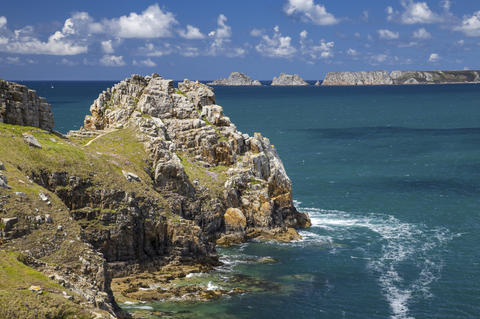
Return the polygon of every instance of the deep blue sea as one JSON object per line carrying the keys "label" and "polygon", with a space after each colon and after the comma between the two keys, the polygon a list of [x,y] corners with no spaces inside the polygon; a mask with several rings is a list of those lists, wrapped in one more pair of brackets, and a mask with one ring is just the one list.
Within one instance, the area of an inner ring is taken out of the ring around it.
{"label": "deep blue sea", "polygon": [[[416,318],[480,318],[480,85],[440,85],[434,86],[358,87],[216,87],[217,102],[243,133],[262,132],[275,146],[293,183],[294,196],[298,209],[309,213],[314,224],[310,229],[302,231],[303,241],[287,244],[251,243],[220,250],[225,266],[218,271],[223,274],[246,274],[275,284],[278,288],[267,292],[246,294],[207,303],[160,304],[145,306],[165,311],[180,312],[180,318]],[[91,103],[102,90],[112,86],[114,82],[24,82],[52,104],[57,130],[63,132],[80,127]],[[276,264],[250,263],[251,257],[269,256],[279,260]]]}

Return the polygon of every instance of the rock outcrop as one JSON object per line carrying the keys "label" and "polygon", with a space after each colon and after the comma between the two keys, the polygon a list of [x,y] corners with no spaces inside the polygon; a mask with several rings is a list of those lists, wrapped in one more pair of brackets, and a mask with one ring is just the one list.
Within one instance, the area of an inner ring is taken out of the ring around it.
{"label": "rock outcrop", "polygon": [[462,83],[480,83],[480,71],[394,71],[389,75],[392,79],[394,84],[400,85],[413,84],[439,84]]}
{"label": "rock outcrop", "polygon": [[441,84],[464,83],[480,83],[480,71],[393,71],[389,75],[387,71],[372,71],[368,72],[331,72],[327,74],[322,84],[323,86],[329,86],[384,85],[399,85],[422,84]]}
{"label": "rock outcrop", "polygon": [[17,83],[5,81],[0,79],[0,122],[17,125],[32,126],[47,130],[52,130],[54,126],[54,122],[52,113],[50,107],[45,98],[38,97],[35,91]]}
{"label": "rock outcrop", "polygon": [[309,84],[296,74],[290,75],[292,74],[289,74],[281,73],[278,78],[274,77],[272,82],[271,85],[274,86],[308,86]]}
{"label": "rock outcrop", "polygon": [[[73,300],[62,298],[73,310],[80,304],[86,312],[101,314],[97,318],[128,317],[117,305],[114,296],[133,296],[143,281],[130,278],[153,271],[158,274],[151,278],[168,278],[168,282],[179,276],[186,276],[183,270],[206,271],[219,264],[215,244],[229,245],[252,239],[291,241],[300,237],[294,228],[310,226],[308,215],[296,211],[292,201],[291,182],[275,149],[268,139],[257,133],[252,136],[241,133],[224,113],[211,88],[198,82],[184,80],[175,89],[173,81],[154,75],[146,77],[135,75],[102,92],[92,105],[82,130],[69,133],[70,139],[45,131],[1,124],[0,143],[2,164],[0,198],[0,248],[23,253],[22,263],[47,275],[50,281],[30,284],[47,288],[51,281],[61,284],[64,290],[52,290],[51,294],[75,296]],[[31,299],[23,301],[33,307],[42,307],[39,312],[48,311],[48,299]],[[42,147],[34,147],[26,143],[26,135]],[[196,287],[201,295],[210,296],[203,287]],[[218,294],[240,293],[244,290],[229,290]],[[119,283],[113,292],[111,286],[113,278]],[[179,289],[170,284],[164,289]],[[17,286],[11,293],[23,288]]]}
{"label": "rock outcrop", "polygon": [[323,86],[330,86],[335,85],[339,86],[360,85],[389,85],[394,84],[387,71],[371,71],[369,72],[329,72],[322,83]]}
{"label": "rock outcrop", "polygon": [[229,76],[228,78],[224,78],[208,83],[208,85],[219,86],[261,86],[262,84],[257,80],[253,80],[248,76],[242,73],[238,72],[232,72]]}

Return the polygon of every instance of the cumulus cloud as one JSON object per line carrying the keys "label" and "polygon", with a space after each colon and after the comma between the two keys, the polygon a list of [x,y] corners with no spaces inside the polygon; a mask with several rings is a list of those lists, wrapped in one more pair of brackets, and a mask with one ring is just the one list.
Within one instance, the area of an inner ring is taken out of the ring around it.
{"label": "cumulus cloud", "polygon": [[254,37],[258,37],[262,35],[265,31],[263,30],[254,28],[250,31],[250,35]]}
{"label": "cumulus cloud", "polygon": [[387,29],[381,29],[377,31],[381,39],[390,40],[394,40],[399,38],[399,34],[398,32],[394,32]]}
{"label": "cumulus cloud", "polygon": [[472,37],[480,37],[480,11],[476,11],[472,16],[465,16],[462,21],[460,25],[454,28],[454,30],[463,32],[466,35]]}
{"label": "cumulus cloud", "polygon": [[287,15],[292,16],[298,16],[304,21],[319,25],[331,25],[336,24],[340,21],[333,15],[326,10],[325,6],[319,4],[315,4],[313,0],[289,0],[285,6],[284,10]]}
{"label": "cumulus cloud", "polygon": [[151,43],[148,43],[144,46],[139,48],[139,53],[140,55],[153,56],[153,57],[157,56],[165,56],[173,53],[174,52],[174,48],[171,44],[167,43],[163,43],[162,45],[158,46],[155,45]]}
{"label": "cumulus cloud", "polygon": [[61,31],[57,31],[48,37],[47,41],[43,41],[35,37],[33,27],[29,26],[12,31],[7,28],[7,20],[6,19],[0,19],[0,23],[3,23],[2,28],[2,34],[0,37],[0,51],[5,52],[23,54],[37,54],[60,55],[75,55],[85,53],[88,51],[88,46],[75,38],[72,32],[69,28],[69,23],[67,18]]}
{"label": "cumulus cloud", "polygon": [[413,32],[413,37],[417,39],[430,39],[432,37],[430,33],[424,28],[421,28]]}
{"label": "cumulus cloud", "polygon": [[435,53],[432,53],[429,57],[428,61],[432,63],[438,62],[440,59],[440,58],[439,54]]}
{"label": "cumulus cloud", "polygon": [[100,63],[105,66],[112,67],[118,67],[125,66],[126,64],[123,59],[123,56],[108,55],[105,55],[100,59]]}
{"label": "cumulus cloud", "polygon": [[246,51],[245,49],[237,47],[230,47],[232,32],[231,27],[226,23],[228,19],[224,14],[220,14],[217,20],[217,28],[208,34],[211,40],[210,47],[207,54],[214,56],[220,55],[222,54],[228,57],[236,57],[245,55]]}
{"label": "cumulus cloud", "polygon": [[431,11],[431,10],[426,2],[415,2],[412,0],[403,0],[401,3],[405,11],[401,14],[400,21],[404,24],[418,24],[416,23],[424,24],[428,24],[438,22],[442,20],[438,15]]}
{"label": "cumulus cloud", "polygon": [[70,60],[66,58],[62,58],[62,60],[57,64],[68,66],[74,66],[78,65],[78,63]]}
{"label": "cumulus cloud", "polygon": [[202,33],[201,33],[199,29],[193,26],[189,25],[187,25],[186,30],[180,30],[179,32],[180,36],[186,39],[204,39],[205,37],[206,36]]}
{"label": "cumulus cloud", "polygon": [[172,35],[172,27],[178,23],[173,14],[167,11],[162,11],[157,4],[150,6],[140,14],[132,12],[129,15],[102,21],[103,28],[104,30],[113,34],[120,38],[157,38],[168,37]]}
{"label": "cumulus cloud", "polygon": [[389,55],[383,54],[377,54],[379,55],[374,55],[370,57],[370,63],[373,65],[377,65],[383,63],[387,60],[388,56]]}
{"label": "cumulus cloud", "polygon": [[138,61],[134,60],[132,64],[135,66],[140,66],[153,67],[157,66],[157,64],[149,58],[147,59]]}
{"label": "cumulus cloud", "polygon": [[112,43],[112,40],[105,40],[107,41],[102,41],[101,44],[103,52],[108,54],[112,54],[114,51]]}
{"label": "cumulus cloud", "polygon": [[262,55],[269,57],[282,58],[291,58],[297,52],[296,48],[292,46],[291,41],[292,41],[291,37],[287,36],[282,36],[278,26],[274,26],[274,33],[272,37],[264,34],[261,38],[261,42],[255,47],[258,52]]}

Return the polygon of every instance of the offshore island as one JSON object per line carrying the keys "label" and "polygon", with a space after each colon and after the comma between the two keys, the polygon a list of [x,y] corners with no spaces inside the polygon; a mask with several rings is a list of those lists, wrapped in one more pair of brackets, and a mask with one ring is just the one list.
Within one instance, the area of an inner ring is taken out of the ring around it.
{"label": "offshore island", "polygon": [[253,136],[241,133],[216,103],[215,94],[211,88],[203,84],[186,80],[174,87],[174,82],[155,74],[148,76],[134,75],[101,93],[92,105],[81,130],[64,135],[53,131],[54,121],[49,104],[25,86],[5,81],[0,81],[0,148],[2,152],[0,166],[0,285],[0,317],[41,318],[129,318],[130,314],[120,308],[118,303],[176,299],[208,300],[249,291],[238,287],[211,289],[201,285],[172,285],[172,281],[183,278],[192,273],[207,272],[220,264],[215,246],[241,243],[252,239],[270,241],[291,241],[301,238],[295,229],[311,226],[308,215],[297,211],[292,202],[291,183],[273,145],[258,132]]}

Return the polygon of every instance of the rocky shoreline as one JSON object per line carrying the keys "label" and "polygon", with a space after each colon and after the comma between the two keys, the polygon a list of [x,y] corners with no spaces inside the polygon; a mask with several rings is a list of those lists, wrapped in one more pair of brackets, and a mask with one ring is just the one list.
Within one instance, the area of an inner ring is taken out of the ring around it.
{"label": "rocky shoreline", "polygon": [[[12,255],[0,256],[0,263],[18,263],[45,276],[41,281],[27,276],[17,289],[28,289],[28,283],[45,289],[54,285],[53,296],[67,296],[54,303],[72,310],[75,315],[90,313],[98,318],[129,317],[118,305],[116,299],[124,297],[146,299],[145,292],[162,294],[150,299],[167,299],[171,296],[188,295],[203,300],[243,292],[241,288],[215,291],[198,287],[181,289],[168,283],[192,273],[207,272],[220,264],[215,246],[241,243],[251,239],[289,241],[301,238],[295,228],[311,226],[308,215],[298,212],[292,202],[290,181],[273,145],[258,132],[253,137],[239,132],[216,102],[214,91],[206,85],[186,80],[174,87],[173,82],[155,74],[147,77],[135,75],[102,92],[92,105],[81,130],[71,132],[66,136],[51,131],[53,120],[48,104],[25,88],[18,89],[14,84],[2,85],[0,95],[3,99],[0,147],[5,151],[0,157],[0,248]],[[53,311],[46,299],[32,296],[22,301],[43,314]],[[6,314],[19,314],[28,319],[19,303],[18,308],[5,308]],[[16,90],[22,90],[27,98],[16,98]],[[160,291],[150,288],[162,283],[166,286]],[[40,110],[25,114],[16,110]],[[16,292],[9,290],[11,300]]]}

